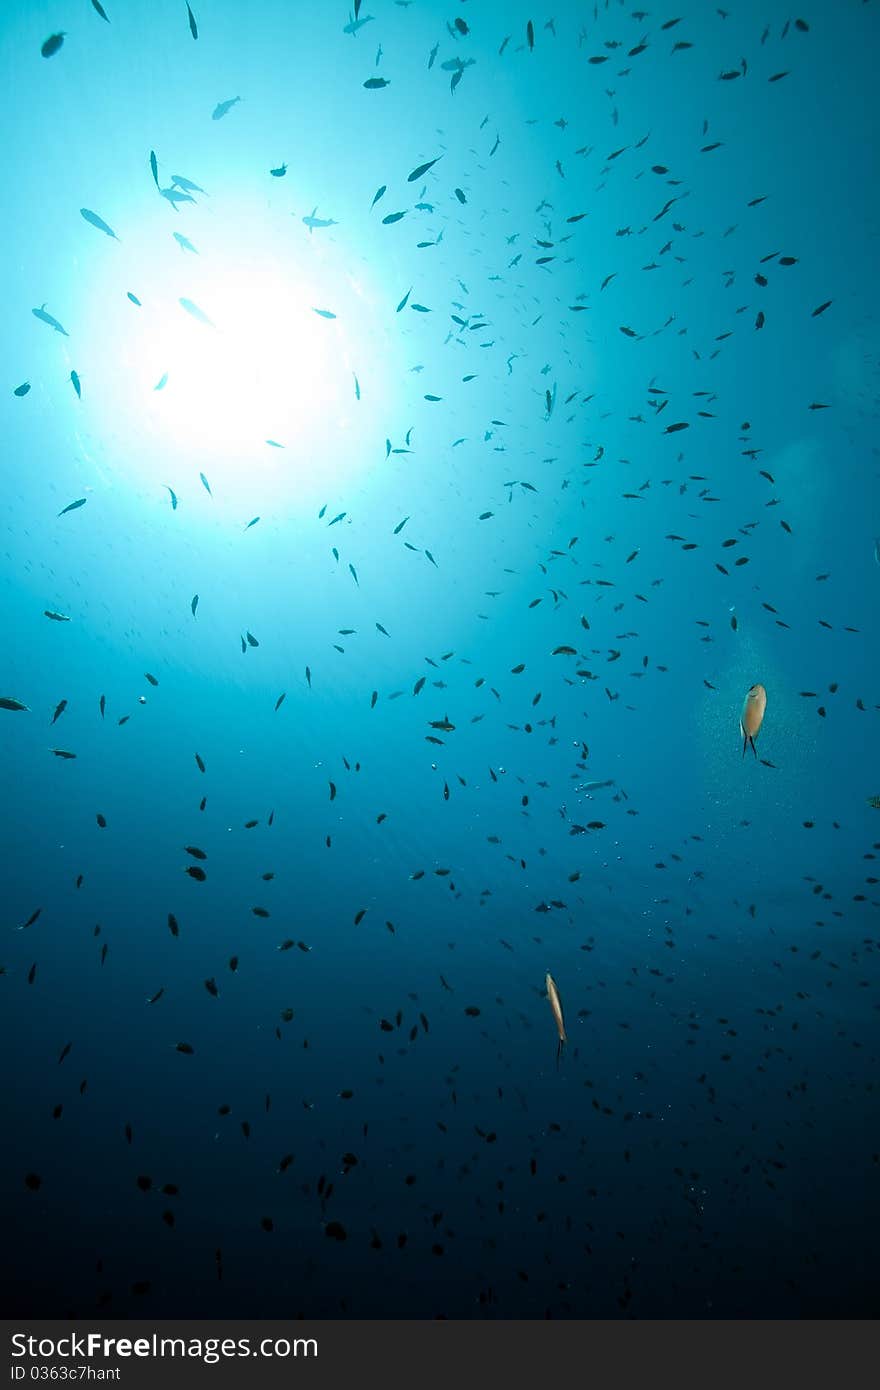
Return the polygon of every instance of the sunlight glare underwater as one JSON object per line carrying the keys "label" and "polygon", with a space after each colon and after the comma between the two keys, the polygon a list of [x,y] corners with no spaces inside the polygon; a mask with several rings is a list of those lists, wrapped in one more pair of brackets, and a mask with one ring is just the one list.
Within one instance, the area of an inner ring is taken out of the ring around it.
{"label": "sunlight glare underwater", "polygon": [[[117,248],[125,263],[123,290],[119,263],[86,293],[86,342],[96,344],[100,358],[88,374],[106,383],[99,400],[90,393],[84,376],[84,402],[99,413],[91,422],[93,437],[122,443],[123,458],[105,454],[101,461],[111,476],[148,491],[167,483],[185,495],[204,471],[216,499],[238,507],[255,496],[261,505],[295,502],[309,507],[350,483],[354,470],[374,456],[364,442],[374,436],[380,451],[395,353],[377,315],[378,291],[343,267],[338,243],[311,237],[295,223],[279,229],[256,208],[213,217],[199,230],[184,222],[127,235]],[[172,233],[184,227],[195,254],[172,241]],[[211,322],[206,324],[182,305],[184,299]],[[130,289],[141,302],[137,307],[126,297]],[[171,242],[157,251],[157,237]],[[107,304],[121,305],[108,315]]]}

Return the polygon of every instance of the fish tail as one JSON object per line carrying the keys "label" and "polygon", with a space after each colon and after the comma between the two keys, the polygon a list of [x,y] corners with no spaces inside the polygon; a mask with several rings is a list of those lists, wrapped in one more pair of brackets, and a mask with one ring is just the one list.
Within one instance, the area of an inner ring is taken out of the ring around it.
{"label": "fish tail", "polygon": [[754,740],[750,735],[748,741],[750,745],[754,755],[756,759],[758,758],[757,751],[754,742]]}

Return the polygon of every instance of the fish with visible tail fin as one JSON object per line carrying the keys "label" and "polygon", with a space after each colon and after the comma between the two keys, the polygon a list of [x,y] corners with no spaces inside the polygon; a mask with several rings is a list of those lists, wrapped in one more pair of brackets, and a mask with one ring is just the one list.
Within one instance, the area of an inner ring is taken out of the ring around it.
{"label": "fish with visible tail fin", "polygon": [[176,188],[167,188],[165,189],[160,189],[160,195],[168,201],[176,212],[178,202],[189,202],[195,204],[195,200],[191,195]]}
{"label": "fish with visible tail fin", "polygon": [[416,168],[408,175],[407,182],[415,182],[431,169],[442,157],[442,155],[420,165]]}
{"label": "fish with visible tail fin", "polygon": [[190,315],[198,321],[213,328],[217,327],[200,308],[192,301],[186,298],[180,298],[179,302],[182,308]]}
{"label": "fish with visible tail fin", "polygon": [[112,239],[120,240],[115,232],[99,215],[86,208],[80,208],[81,215],[88,223],[96,228]]}
{"label": "fish with visible tail fin", "polygon": [[210,197],[205,190],[193,181],[184,176],[176,175],[172,175],[171,180],[171,184],[190,192],[197,192]]}
{"label": "fish with visible tail fin", "polygon": [[558,1065],[562,1050],[567,1040],[564,1023],[563,1011],[558,991],[552,976],[547,972],[545,979],[545,985],[548,998],[556,1025],[558,1034],[557,1061]]}
{"label": "fish with visible tail fin", "polygon": [[302,218],[302,222],[308,227],[311,233],[313,229],[325,228],[339,224],[332,219],[321,219],[316,216],[318,210],[317,206],[313,209],[313,213]]}
{"label": "fish with visible tail fin", "polygon": [[740,731],[743,737],[743,758],[749,745],[757,759],[757,753],[754,741],[761,727],[766,708],[767,697],[765,688],[760,684],[755,684],[748,691],[743,707],[740,723]]}
{"label": "fish with visible tail fin", "polygon": [[38,309],[32,309],[33,315],[50,326],[58,332],[65,336],[69,336],[66,329],[61,325],[59,321],[45,311],[45,303]]}
{"label": "fish with visible tail fin", "polygon": [[350,16],[348,24],[343,29],[343,33],[356,36],[360,28],[370,21],[374,20],[374,16],[368,15],[358,19],[358,12],[359,6],[355,6],[355,14],[353,18]]}
{"label": "fish with visible tail fin", "polygon": [[194,40],[198,40],[198,29],[196,21],[188,2],[186,5],[190,30]]}

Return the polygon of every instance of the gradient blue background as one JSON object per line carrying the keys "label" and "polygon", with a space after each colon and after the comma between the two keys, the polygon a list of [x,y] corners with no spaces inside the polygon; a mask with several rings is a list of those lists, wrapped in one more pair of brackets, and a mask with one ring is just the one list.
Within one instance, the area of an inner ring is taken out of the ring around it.
{"label": "gradient blue background", "polygon": [[[653,9],[556,3],[552,17],[523,4],[365,1],[356,37],[344,6],[199,0],[194,43],[182,0],[129,3],[7,3],[0,24],[4,111],[1,688],[30,712],[2,712],[3,1305],[10,1314],[144,1316],[795,1317],[876,1315],[878,922],[878,606],[876,4],[813,3],[803,33],[781,3]],[[769,691],[758,759],[740,757],[739,708],[753,681]],[[207,191],[174,214],[149,173],[152,148],[164,188],[177,170]],[[259,334],[235,336],[218,311],[230,291],[258,308]],[[543,984],[548,969],[560,988],[570,1040],[561,1062]],[[271,391],[236,393],[252,356],[269,364]],[[187,844],[207,851],[205,884],[184,875]],[[137,1175],[180,1187],[176,1198],[137,1190]],[[192,298],[218,326],[196,325],[178,305]],[[454,91],[442,63],[474,58]],[[106,219],[118,242],[83,221],[82,206]],[[309,232],[300,219],[314,209],[336,224]],[[44,301],[69,337],[32,317]],[[44,60],[40,44],[61,29],[63,49]],[[442,153],[422,181],[409,171]]]}

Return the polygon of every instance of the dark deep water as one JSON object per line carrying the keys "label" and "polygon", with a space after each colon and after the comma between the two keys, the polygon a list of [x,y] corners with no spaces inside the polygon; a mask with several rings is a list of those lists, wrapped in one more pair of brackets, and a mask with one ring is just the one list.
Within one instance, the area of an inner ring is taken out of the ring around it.
{"label": "dark deep water", "polygon": [[[3,1307],[8,1315],[461,1317],[844,1317],[877,1315],[878,1095],[880,760],[878,365],[876,2],[654,6],[363,0],[357,22],[344,5],[197,0],[194,39],[183,0],[33,3],[7,0],[0,19],[5,135],[2,361],[2,664],[0,724],[2,767]],[[753,683],[768,691],[755,755],[741,756],[740,710]],[[558,1065],[546,972],[560,992],[569,1040]]]}

